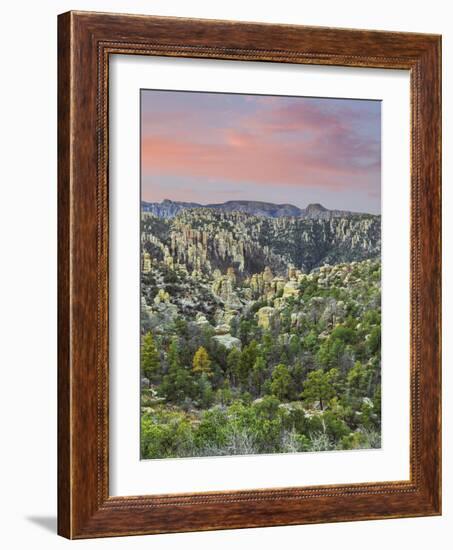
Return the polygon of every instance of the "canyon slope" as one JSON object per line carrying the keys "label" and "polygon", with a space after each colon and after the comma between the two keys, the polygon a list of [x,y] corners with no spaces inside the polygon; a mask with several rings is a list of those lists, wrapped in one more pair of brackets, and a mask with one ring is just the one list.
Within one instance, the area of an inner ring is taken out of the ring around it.
{"label": "canyon slope", "polygon": [[362,214],[314,218],[253,215],[247,212],[204,207],[196,208],[183,208],[171,216],[164,213],[159,217],[148,210],[142,212],[142,239],[145,250],[155,259],[185,266],[190,272],[197,271],[209,275],[217,269],[223,272],[232,267],[240,279],[263,271],[267,266],[275,274],[285,275],[289,265],[307,272],[326,264],[334,264],[376,258],[380,257],[381,241],[381,216]]}

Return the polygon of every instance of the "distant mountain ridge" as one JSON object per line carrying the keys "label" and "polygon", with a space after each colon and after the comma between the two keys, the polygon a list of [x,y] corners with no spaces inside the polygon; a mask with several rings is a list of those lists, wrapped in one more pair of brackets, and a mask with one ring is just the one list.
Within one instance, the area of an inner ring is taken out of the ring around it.
{"label": "distant mountain ridge", "polygon": [[150,213],[160,218],[166,219],[170,219],[174,217],[183,210],[191,209],[206,208],[230,212],[237,211],[256,216],[261,216],[269,218],[291,217],[307,219],[329,219],[333,218],[366,215],[366,214],[342,210],[330,210],[318,203],[310,204],[304,209],[291,204],[278,204],[260,201],[240,200],[234,200],[216,204],[211,204],[203,205],[199,203],[175,201],[165,199],[159,203],[142,201],[142,211]]}

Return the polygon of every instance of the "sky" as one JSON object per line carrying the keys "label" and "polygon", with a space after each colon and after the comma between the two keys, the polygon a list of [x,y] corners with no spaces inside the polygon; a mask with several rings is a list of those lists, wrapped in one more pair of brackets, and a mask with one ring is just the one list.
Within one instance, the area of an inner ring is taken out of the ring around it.
{"label": "sky", "polygon": [[381,135],[381,105],[380,101],[194,92],[150,90],[141,90],[141,152],[142,200],[157,203],[165,199],[197,202],[202,204],[219,203],[231,200],[253,200],[294,204],[302,209],[311,203],[320,203],[329,208],[375,213],[380,213]]}

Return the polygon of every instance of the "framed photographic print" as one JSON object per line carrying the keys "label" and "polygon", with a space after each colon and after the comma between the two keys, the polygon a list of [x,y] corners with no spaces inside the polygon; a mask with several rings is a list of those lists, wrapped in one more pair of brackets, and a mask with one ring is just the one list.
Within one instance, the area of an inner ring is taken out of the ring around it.
{"label": "framed photographic print", "polygon": [[76,12],[59,15],[59,534],[78,538],[433,515],[441,514],[440,245],[440,37],[432,35]]}

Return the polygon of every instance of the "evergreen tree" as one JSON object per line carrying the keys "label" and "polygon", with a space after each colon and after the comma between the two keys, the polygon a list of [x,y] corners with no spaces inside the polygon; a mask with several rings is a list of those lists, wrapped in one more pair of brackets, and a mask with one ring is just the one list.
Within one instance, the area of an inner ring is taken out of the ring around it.
{"label": "evergreen tree", "polygon": [[290,373],[287,366],[283,363],[279,363],[274,369],[272,373],[271,390],[274,395],[281,401],[287,398],[290,390],[292,381]]}
{"label": "evergreen tree", "polygon": [[270,365],[276,358],[277,353],[275,340],[270,332],[266,331],[263,335],[261,341],[261,354],[265,357]]}
{"label": "evergreen tree", "polygon": [[379,326],[374,327],[371,331],[367,343],[370,355],[371,354],[375,354],[380,353],[381,343],[381,327],[379,323]]}
{"label": "evergreen tree", "polygon": [[289,344],[289,348],[290,354],[293,359],[298,357],[300,353],[301,349],[301,343],[300,339],[298,335],[292,335]]}
{"label": "evergreen tree", "polygon": [[378,385],[374,393],[373,400],[372,400],[375,413],[379,418],[380,420],[381,414],[381,398],[382,400],[381,391],[381,387],[382,386]]}
{"label": "evergreen tree", "polygon": [[198,381],[199,403],[202,409],[208,409],[212,405],[214,398],[214,393],[210,382],[208,376],[207,372],[202,372]]}
{"label": "evergreen tree", "polygon": [[366,396],[368,391],[371,374],[369,370],[358,360],[354,365],[349,371],[346,379],[347,383],[347,387],[348,393],[350,397],[356,400],[360,399]]}
{"label": "evergreen tree", "polygon": [[340,360],[345,350],[345,345],[342,340],[330,337],[325,340],[321,346],[317,354],[317,360],[320,365],[324,367],[329,367],[331,368],[339,366]]}
{"label": "evergreen tree", "polygon": [[232,402],[233,398],[233,394],[231,390],[230,384],[228,379],[226,379],[223,384],[222,387],[217,390],[216,395],[216,400],[219,404],[223,406],[228,405]]}
{"label": "evergreen tree", "polygon": [[188,334],[188,324],[186,320],[180,317],[177,317],[174,322],[176,334],[177,334],[181,337],[186,338]]}
{"label": "evergreen tree", "polygon": [[264,358],[260,354],[256,359],[253,365],[252,371],[253,375],[253,383],[256,391],[256,395],[260,395],[261,393],[262,386],[264,379],[266,368],[266,363]]}
{"label": "evergreen tree", "polygon": [[297,361],[294,365],[292,372],[292,376],[294,392],[298,395],[302,390],[303,385],[303,381],[305,377],[306,370],[301,362]]}
{"label": "evergreen tree", "polygon": [[212,376],[211,361],[208,354],[207,350],[202,346],[200,346],[194,355],[192,364],[193,368],[193,372],[199,374],[205,374],[209,377]]}
{"label": "evergreen tree", "polygon": [[230,381],[234,386],[237,382],[237,376],[240,358],[241,358],[241,353],[235,346],[229,353],[227,357],[227,370]]}
{"label": "evergreen tree", "polygon": [[318,345],[319,339],[318,341],[318,336],[315,330],[311,329],[310,331],[304,339],[303,344],[304,348],[310,352],[314,352],[316,349]]}
{"label": "evergreen tree", "polygon": [[250,341],[252,329],[252,322],[246,319],[242,319],[239,323],[238,332],[238,336],[242,342],[245,342],[246,344]]}
{"label": "evergreen tree", "polygon": [[161,367],[159,354],[156,348],[152,332],[147,332],[143,338],[141,353],[141,368],[142,374],[152,382],[156,382],[161,371]]}
{"label": "evergreen tree", "polygon": [[325,403],[337,395],[338,381],[338,369],[332,369],[325,373],[322,369],[319,369],[314,371],[310,372],[303,386],[303,390],[301,397],[308,402],[319,401],[321,410],[324,410]]}
{"label": "evergreen tree", "polygon": [[186,398],[190,396],[192,383],[190,372],[185,367],[181,365],[180,360],[178,342],[175,337],[170,344],[167,357],[168,365],[169,365],[168,372],[164,377],[161,385],[160,390],[163,393],[167,400],[177,403],[182,403]]}
{"label": "evergreen tree", "polygon": [[350,327],[339,325],[333,330],[331,334],[331,338],[335,339],[340,340],[346,344],[353,344],[356,340],[356,333],[354,329]]}
{"label": "evergreen tree", "polygon": [[238,366],[238,378],[239,382],[243,388],[247,388],[249,385],[250,376],[252,372],[253,366],[255,362],[258,355],[258,348],[256,340],[252,340],[249,345],[244,348],[241,354]]}

